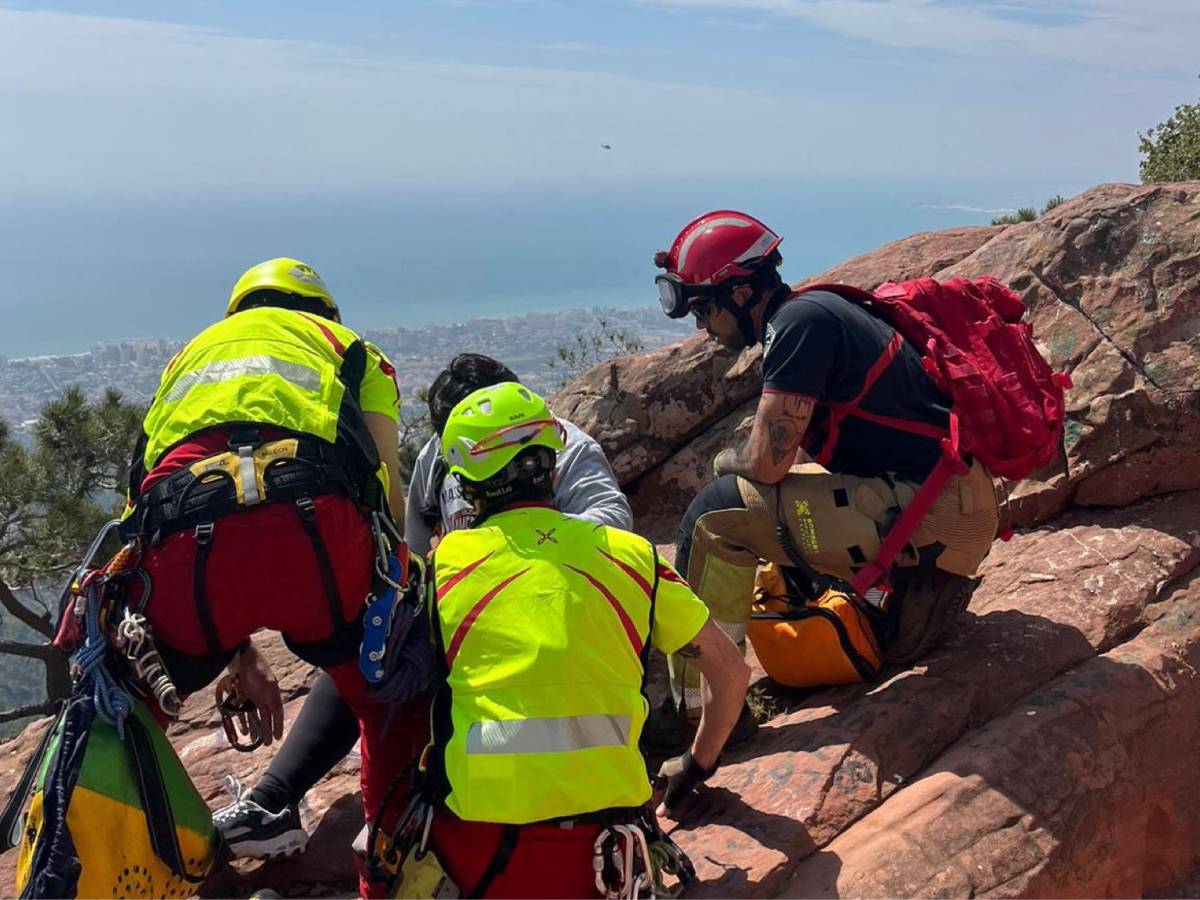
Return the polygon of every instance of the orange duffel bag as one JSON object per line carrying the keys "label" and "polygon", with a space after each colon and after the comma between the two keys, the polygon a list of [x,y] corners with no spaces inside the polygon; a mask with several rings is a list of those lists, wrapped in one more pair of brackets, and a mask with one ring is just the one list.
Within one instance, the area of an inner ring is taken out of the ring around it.
{"label": "orange duffel bag", "polygon": [[882,665],[882,653],[868,614],[844,593],[830,589],[814,600],[800,601],[782,594],[783,578],[768,566],[757,580],[756,596],[748,626],[748,637],[762,666],[773,680],[788,687],[811,687],[874,681]]}

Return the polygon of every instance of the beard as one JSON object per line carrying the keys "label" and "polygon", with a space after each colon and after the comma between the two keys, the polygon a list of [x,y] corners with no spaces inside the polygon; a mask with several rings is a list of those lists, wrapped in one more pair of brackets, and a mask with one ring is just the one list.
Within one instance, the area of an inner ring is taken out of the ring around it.
{"label": "beard", "polygon": [[716,340],[720,345],[729,350],[735,352],[740,352],[745,349],[747,345],[739,330],[726,334],[717,334],[710,332],[710,338]]}

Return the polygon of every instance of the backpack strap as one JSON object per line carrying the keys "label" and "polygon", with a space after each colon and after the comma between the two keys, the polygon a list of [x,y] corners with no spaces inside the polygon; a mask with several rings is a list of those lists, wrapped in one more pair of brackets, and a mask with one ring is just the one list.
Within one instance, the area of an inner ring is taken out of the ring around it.
{"label": "backpack strap", "polygon": [[[849,401],[843,402],[825,402],[830,411],[827,427],[826,439],[821,451],[815,461],[825,467],[832,458],[839,436],[841,422],[848,415],[862,415],[859,406],[867,394],[902,350],[905,341],[898,331],[894,331],[893,336],[866,374],[862,387],[856,396]],[[945,434],[939,428],[937,438]]]}
{"label": "backpack strap", "polygon": [[137,783],[138,793],[146,821],[152,848],[158,857],[179,878],[193,884],[199,884],[207,878],[209,871],[194,874],[189,871],[179,843],[169,797],[165,788],[151,736],[142,721],[135,715],[130,715],[125,722],[129,756]]}
{"label": "backpack strap", "polygon": [[859,570],[851,580],[851,587],[861,597],[866,591],[886,580],[891,565],[919,526],[952,476],[966,474],[968,469],[960,454],[958,420],[956,413],[951,412],[949,435],[941,441],[942,456],[929,475],[921,485],[899,518],[890,528],[873,561]]}
{"label": "backpack strap", "polygon": [[55,716],[43,733],[20,779],[14,789],[0,817],[0,852],[4,852],[18,845],[22,838],[25,805],[28,800],[48,747],[59,725],[63,710],[61,705]]}

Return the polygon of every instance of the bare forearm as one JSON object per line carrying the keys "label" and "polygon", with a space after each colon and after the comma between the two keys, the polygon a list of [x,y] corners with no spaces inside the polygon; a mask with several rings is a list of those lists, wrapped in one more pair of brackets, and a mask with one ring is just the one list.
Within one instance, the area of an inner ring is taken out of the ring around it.
{"label": "bare forearm", "polygon": [[692,759],[705,770],[714,766],[741,713],[746,694],[750,671],[733,642],[710,620],[694,640],[678,652],[698,667],[704,679],[702,716],[691,750]]}
{"label": "bare forearm", "polygon": [[395,421],[389,417],[379,413],[365,413],[364,418],[380,459],[385,467],[388,479],[388,490],[387,499],[393,521],[399,530],[403,533],[405,518],[405,509],[403,489],[399,475],[399,450],[398,435]]}
{"label": "bare forearm", "polygon": [[795,461],[803,437],[811,418],[814,402],[811,398],[788,394],[764,394],[759,404],[749,439],[741,448],[723,450],[714,461],[714,470],[718,475],[733,474],[762,483],[773,484],[782,480]]}

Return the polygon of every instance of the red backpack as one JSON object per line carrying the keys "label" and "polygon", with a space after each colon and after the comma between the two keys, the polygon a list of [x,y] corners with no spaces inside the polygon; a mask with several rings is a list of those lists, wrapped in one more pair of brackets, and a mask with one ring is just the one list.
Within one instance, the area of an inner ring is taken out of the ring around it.
{"label": "red backpack", "polygon": [[[1026,310],[1019,295],[990,275],[976,279],[957,278],[941,283],[929,278],[880,285],[873,293],[843,284],[805,285],[798,293],[818,290],[831,292],[860,305],[892,326],[898,332],[871,368],[859,393],[851,402],[831,403],[827,437],[816,462],[826,466],[833,454],[842,420],[851,416],[941,441],[942,457],[883,540],[876,558],[854,576],[850,584],[860,596],[885,580],[890,567],[953,474],[966,474],[965,454],[979,459],[992,474],[1015,481],[1054,461],[1059,450],[1065,413],[1064,390],[1072,385],[1066,373],[1054,373],[1033,342],[1031,324],[1019,321]],[[949,427],[944,430],[924,423],[878,415],[858,406],[901,348],[906,339],[921,353],[923,367],[937,388],[951,400]]]}

